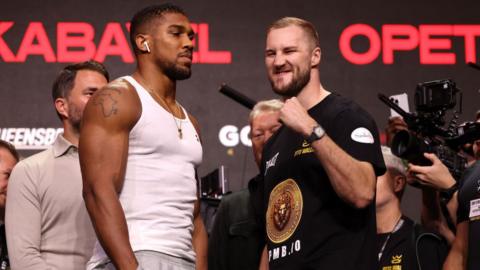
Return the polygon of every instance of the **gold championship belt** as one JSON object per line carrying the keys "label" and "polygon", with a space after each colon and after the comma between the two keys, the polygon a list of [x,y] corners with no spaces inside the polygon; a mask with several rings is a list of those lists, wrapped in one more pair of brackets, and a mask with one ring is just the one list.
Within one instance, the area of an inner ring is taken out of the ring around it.
{"label": "gold championship belt", "polygon": [[288,239],[295,231],[301,219],[303,207],[303,200],[301,191],[296,182],[292,179],[287,179],[278,184],[272,191],[270,194],[267,212],[266,215],[266,227],[268,238],[274,243],[280,243]]}

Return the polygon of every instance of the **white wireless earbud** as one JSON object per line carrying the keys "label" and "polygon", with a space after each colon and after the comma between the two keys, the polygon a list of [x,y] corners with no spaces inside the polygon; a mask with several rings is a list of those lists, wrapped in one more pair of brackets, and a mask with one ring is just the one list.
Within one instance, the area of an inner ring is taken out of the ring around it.
{"label": "white wireless earbud", "polygon": [[151,51],[150,49],[147,41],[144,41],[143,43],[145,48],[148,53],[152,52]]}

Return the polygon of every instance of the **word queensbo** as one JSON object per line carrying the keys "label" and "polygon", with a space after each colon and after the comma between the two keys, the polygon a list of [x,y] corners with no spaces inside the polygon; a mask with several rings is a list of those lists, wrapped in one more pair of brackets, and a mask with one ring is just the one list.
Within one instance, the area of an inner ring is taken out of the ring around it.
{"label": "word queensbo", "polygon": [[[456,64],[458,54],[452,51],[452,41],[459,39],[463,39],[465,62],[477,63],[476,38],[480,37],[480,25],[422,25],[416,26],[404,24],[389,24],[381,26],[381,32],[377,32],[373,27],[366,24],[354,24],[345,28],[341,34],[339,41],[340,50],[345,59],[354,64],[361,65],[370,64],[382,54],[382,60],[384,64],[394,64],[394,54],[403,51],[410,51],[418,49],[420,64],[429,65],[433,64],[450,65]],[[358,37],[365,37],[369,41],[370,45],[366,51],[362,52],[357,52],[352,49],[352,39]]]}
{"label": "word queensbo", "polygon": [[[93,59],[100,62],[104,62],[107,56],[119,56],[124,63],[134,63],[134,57],[129,45],[128,39],[126,35],[130,27],[130,23],[122,24],[115,22],[107,23],[100,38],[98,45],[93,42],[97,31],[90,23],[84,22],[58,22],[56,26],[56,53],[54,50],[50,39],[42,22],[30,22],[23,34],[23,37],[16,53],[13,52],[11,46],[6,42],[5,38],[15,23],[11,21],[0,21],[0,61],[9,62],[25,62],[29,56],[35,55],[43,57],[44,61],[49,63],[54,62],[81,62],[89,59]],[[232,60],[231,52],[227,51],[216,51],[210,50],[209,37],[209,25],[205,23],[196,24],[192,22],[192,27],[196,34],[194,42],[196,50],[193,54],[193,63],[214,64],[229,64]]]}
{"label": "word queensbo", "polygon": [[22,127],[20,128],[0,128],[0,139],[11,143],[15,145],[18,150],[40,150],[45,149],[54,142],[57,136],[61,133],[63,133],[63,128],[50,128],[52,127],[44,128],[45,127],[37,128],[28,128]]}

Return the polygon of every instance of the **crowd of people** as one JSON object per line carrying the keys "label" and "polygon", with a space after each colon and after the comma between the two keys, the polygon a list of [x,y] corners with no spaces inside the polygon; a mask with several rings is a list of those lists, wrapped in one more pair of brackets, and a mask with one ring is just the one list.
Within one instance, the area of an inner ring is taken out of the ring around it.
{"label": "crowd of people", "polygon": [[[147,7],[136,13],[131,20],[130,39],[138,64],[134,73],[111,81],[103,64],[93,61],[71,64],[62,69],[53,83],[52,92],[53,104],[65,130],[49,149],[21,160],[15,148],[7,142],[0,141],[0,214],[4,224],[0,228],[0,269],[120,269],[124,270],[261,269],[363,269],[367,270],[436,269],[455,270],[480,268],[480,139],[470,143],[472,153],[462,152],[471,161],[461,179],[455,179],[437,156],[431,153],[423,154],[433,165],[411,164],[394,155],[388,146],[395,133],[409,128],[401,118],[391,118],[386,129],[387,145],[381,145],[378,127],[369,113],[352,100],[324,88],[320,80],[321,47],[319,35],[311,23],[300,18],[284,17],[272,23],[266,32],[265,65],[273,92],[282,98],[257,102],[249,117],[253,154],[259,173],[249,181],[248,188],[223,197],[209,236],[200,214],[197,169],[203,160],[199,122],[176,100],[176,82],[190,78],[195,34],[185,12],[178,6],[166,4]],[[406,186],[413,183],[422,189],[422,225],[402,213],[400,203]]]}

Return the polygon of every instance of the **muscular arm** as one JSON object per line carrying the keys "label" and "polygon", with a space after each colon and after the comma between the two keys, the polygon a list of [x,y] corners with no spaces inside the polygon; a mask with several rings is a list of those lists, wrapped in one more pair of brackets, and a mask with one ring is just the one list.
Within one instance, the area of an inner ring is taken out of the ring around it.
{"label": "muscular arm", "polygon": [[11,175],[9,182],[8,193],[6,207],[6,233],[7,237],[9,258],[11,263],[12,269],[23,269],[28,270],[45,269],[50,269],[42,257],[41,252],[41,207],[36,188],[30,174],[26,169],[25,164],[21,163],[16,166]]}
{"label": "muscular arm", "polygon": [[206,230],[204,224],[203,220],[200,214],[200,205],[199,200],[195,203],[194,224],[194,229],[192,238],[192,242],[194,250],[196,254],[196,270],[206,270],[208,267],[207,259],[208,247],[208,239]]}
{"label": "muscular arm", "polygon": [[348,202],[357,208],[363,208],[370,204],[373,200],[375,192],[376,178],[372,165],[367,162],[357,160],[352,157],[337,145],[325,134],[325,137],[313,143],[312,146],[318,159],[320,160],[329,177],[333,188],[339,197]]}
{"label": "muscular arm", "polygon": [[[311,144],[317,157],[320,161],[329,177],[332,187],[340,198],[357,208],[364,208],[372,202],[375,194],[376,178],[373,167],[370,163],[358,160],[354,158],[347,153],[334,142],[327,135]],[[296,98],[291,98],[285,102],[280,114],[280,118],[285,125],[306,137],[310,135],[314,126],[319,124],[309,115]]]}
{"label": "muscular arm", "polygon": [[137,263],[129,242],[128,230],[123,210],[118,197],[123,185],[128,149],[128,140],[129,132],[140,116],[141,110],[140,102],[136,93],[128,89],[126,85],[122,88],[110,85],[95,94],[87,105],[84,114],[79,145],[79,150],[83,181],[83,194],[86,206],[99,240],[108,255],[117,269],[136,269]]}
{"label": "muscular arm", "polygon": [[468,239],[469,221],[467,220],[457,225],[457,231],[455,239],[448,255],[443,266],[443,270],[459,270],[466,269],[466,262],[468,250]]}
{"label": "muscular arm", "polygon": [[[192,238],[192,242],[194,250],[196,254],[196,270],[204,270],[208,269],[208,236],[204,224],[203,220],[200,214],[200,204],[199,195],[200,193],[198,189],[200,185],[197,185],[197,201],[195,202],[194,213],[194,228]],[[191,121],[200,139],[200,128],[197,120],[193,116],[189,114],[189,118]]]}

